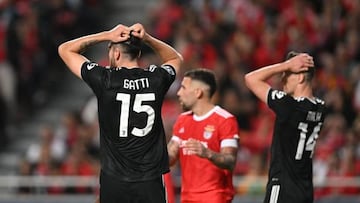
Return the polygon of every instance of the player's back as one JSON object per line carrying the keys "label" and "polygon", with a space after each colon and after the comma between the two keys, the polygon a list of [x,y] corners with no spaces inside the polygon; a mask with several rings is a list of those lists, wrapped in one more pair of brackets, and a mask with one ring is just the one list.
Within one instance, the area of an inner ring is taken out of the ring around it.
{"label": "player's back", "polygon": [[273,139],[271,149],[271,158],[269,176],[270,184],[276,185],[277,184],[281,185],[280,194],[285,194],[289,195],[287,201],[292,200],[296,202],[303,202],[299,196],[303,196],[309,200],[312,198],[313,191],[312,174],[312,158],[317,138],[324,120],[325,112],[325,106],[323,101],[319,99],[298,98],[294,98],[280,91],[271,90],[269,94],[268,103],[270,108],[274,110],[276,114],[276,118]]}
{"label": "player's back", "polygon": [[278,155],[282,163],[280,167],[285,168],[289,171],[289,175],[296,179],[312,179],[312,158],[317,137],[323,123],[324,109],[323,101],[319,100],[311,100],[304,98],[300,98],[282,108],[288,108],[288,113],[277,115],[274,132],[273,151],[273,158],[276,159]]}
{"label": "player's back", "polygon": [[175,77],[174,70],[170,67],[160,67],[152,66],[148,69],[134,68],[130,69],[124,68],[112,68],[106,69],[102,67],[98,66],[87,71],[84,64],[82,74],[84,79],[94,91],[98,100],[100,132],[100,139],[102,154],[102,170],[106,173],[124,181],[141,181],[151,179],[169,170],[165,136],[161,116],[161,108],[164,97]]}

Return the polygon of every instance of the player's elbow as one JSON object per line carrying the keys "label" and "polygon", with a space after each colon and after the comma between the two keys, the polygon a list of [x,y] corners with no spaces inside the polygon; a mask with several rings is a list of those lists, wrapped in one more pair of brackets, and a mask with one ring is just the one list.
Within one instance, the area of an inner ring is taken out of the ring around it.
{"label": "player's elbow", "polygon": [[66,43],[63,43],[59,45],[58,48],[58,53],[61,58],[64,59],[64,56],[66,52],[67,48],[67,47]]}
{"label": "player's elbow", "polygon": [[245,85],[250,89],[252,89],[254,80],[252,74],[251,73],[247,73],[244,77],[245,81]]}
{"label": "player's elbow", "polygon": [[184,60],[183,56],[179,53],[177,53],[177,57],[179,61],[180,65],[181,64],[185,61]]}
{"label": "player's elbow", "polygon": [[174,52],[173,56],[166,60],[165,63],[168,64],[172,64],[172,65],[177,67],[181,67],[182,64],[184,60],[182,55],[180,53],[176,52]]}

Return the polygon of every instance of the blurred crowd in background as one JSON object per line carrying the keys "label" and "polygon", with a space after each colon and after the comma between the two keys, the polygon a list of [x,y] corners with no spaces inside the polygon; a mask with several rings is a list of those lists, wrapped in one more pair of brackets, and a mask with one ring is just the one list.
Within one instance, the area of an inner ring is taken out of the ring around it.
{"label": "blurred crowd in background", "polygon": [[98,0],[92,0],[72,1],[56,0],[0,0],[0,109],[1,107],[0,124],[1,144],[6,146],[6,125],[22,120],[32,114],[34,110],[43,105],[50,96],[54,93],[52,88],[59,82],[64,68],[60,66],[60,61],[57,51],[57,46],[62,42],[78,36],[99,30],[100,22],[98,16]]}
{"label": "blurred crowd in background", "polygon": [[[157,4],[146,11],[146,22],[142,22],[149,33],[173,45],[184,57],[184,71],[194,68],[207,68],[216,72],[219,89],[214,101],[235,115],[240,127],[240,146],[234,175],[243,177],[236,189],[239,195],[258,195],[264,192],[264,185],[255,178],[267,175],[268,168],[269,148],[272,137],[274,114],[263,104],[256,99],[244,84],[244,74],[259,67],[283,61],[287,52],[291,50],[310,53],[314,57],[316,66],[315,95],[325,100],[330,111],[317,142],[314,155],[314,180],[318,185],[325,184],[328,177],[348,178],[360,176],[360,22],[360,0],[159,0]],[[1,115],[1,131],[10,117],[19,115],[19,111],[31,112],[32,104],[36,105],[44,87],[49,84],[48,77],[54,63],[58,63],[56,47],[59,43],[81,34],[88,34],[94,31],[94,26],[86,26],[94,16],[88,16],[87,9],[95,9],[100,2],[95,0],[71,1],[59,0],[33,1],[16,1],[12,4],[4,6],[0,4],[1,13],[0,30],[0,84],[1,112],[8,111],[8,116]],[[91,97],[79,111],[68,110],[56,126],[44,124],[39,132],[40,142],[28,147],[19,168],[19,175],[99,175],[99,136],[96,114],[96,100]],[[168,137],[171,136],[172,126],[181,110],[178,104],[176,94],[181,78],[179,77],[170,89],[163,107],[163,118]],[[315,194],[317,198],[334,194],[353,195],[360,195],[360,186],[329,187],[316,187]],[[48,193],[93,192],[94,188],[61,188],[55,187],[46,189]],[[143,53],[142,63],[156,62],[156,57],[148,50]],[[281,82],[278,76],[269,81],[273,86],[281,88]],[[171,172],[175,177],[181,173],[176,165]],[[21,192],[31,192],[30,188],[23,188]]]}

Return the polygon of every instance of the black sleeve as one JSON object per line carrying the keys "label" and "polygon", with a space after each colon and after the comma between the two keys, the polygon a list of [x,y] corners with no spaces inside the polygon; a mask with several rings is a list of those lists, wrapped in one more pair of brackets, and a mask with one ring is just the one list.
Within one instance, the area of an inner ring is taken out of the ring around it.
{"label": "black sleeve", "polygon": [[277,90],[271,89],[270,89],[268,93],[267,102],[269,107],[274,111],[276,115],[283,117],[281,118],[286,118],[290,111],[291,111],[293,102],[294,99],[290,96],[285,93],[285,92]]}
{"label": "black sleeve", "polygon": [[170,65],[162,65],[160,70],[165,71],[165,77],[168,83],[170,83],[171,86],[171,83],[175,80],[176,76],[176,73],[174,68]]}
{"label": "black sleeve", "polygon": [[166,91],[169,88],[174,81],[176,77],[176,73],[174,68],[170,65],[163,65],[159,67],[155,66],[156,65],[151,65],[149,69],[150,69],[150,71],[154,72],[157,74],[162,75],[159,77],[161,77],[163,81],[163,85],[166,87]]}
{"label": "black sleeve", "polygon": [[98,65],[97,63],[89,62],[84,62],[81,69],[81,74],[82,78],[89,86],[97,96],[101,93],[103,81],[102,80],[104,73],[105,75],[106,70],[107,69],[103,67]]}

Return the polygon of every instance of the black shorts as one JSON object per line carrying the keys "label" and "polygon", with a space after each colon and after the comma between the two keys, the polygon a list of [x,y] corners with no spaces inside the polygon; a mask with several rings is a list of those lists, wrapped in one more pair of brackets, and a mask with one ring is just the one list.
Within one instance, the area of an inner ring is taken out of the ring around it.
{"label": "black shorts", "polygon": [[166,195],[165,188],[162,175],[156,179],[147,181],[137,182],[126,182],[120,181],[111,176],[110,176],[103,172],[101,172],[100,179],[100,202],[103,203],[166,203]]}
{"label": "black shorts", "polygon": [[291,181],[290,178],[286,178],[281,180],[277,179],[269,181],[266,188],[266,193],[264,201],[264,203],[313,203],[313,189],[312,182],[310,181]]}

